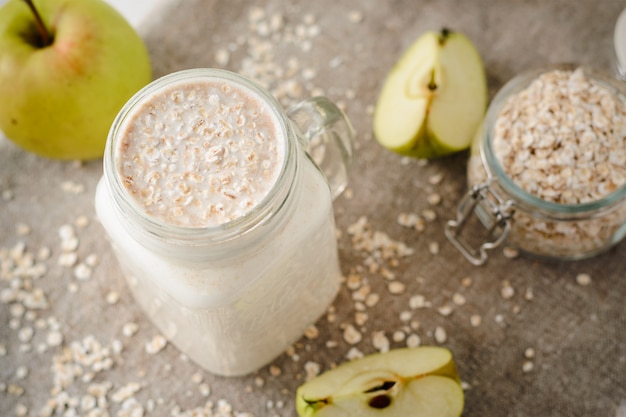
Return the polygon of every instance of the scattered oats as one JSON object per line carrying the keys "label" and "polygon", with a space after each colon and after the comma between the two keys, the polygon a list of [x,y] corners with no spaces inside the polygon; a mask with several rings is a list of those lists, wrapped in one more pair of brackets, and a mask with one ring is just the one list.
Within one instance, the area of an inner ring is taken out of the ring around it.
{"label": "scattered oats", "polygon": [[21,366],[17,368],[15,374],[17,379],[20,380],[21,380],[27,377],[29,373],[29,369],[25,366]]}
{"label": "scattered oats", "polygon": [[113,393],[111,397],[112,401],[116,403],[120,403],[130,398],[141,389],[141,385],[135,382],[131,382],[123,386]]}
{"label": "scattered oats", "polygon": [[203,376],[201,373],[195,372],[191,377],[191,381],[196,384],[200,384],[203,380]]}
{"label": "scattered oats", "polygon": [[90,254],[85,258],[84,263],[88,266],[92,268],[98,265],[100,261],[99,256],[96,254]]}
{"label": "scattered oats", "polygon": [[321,368],[318,362],[309,361],[305,363],[304,367],[306,374],[305,380],[308,381],[312,380],[314,378],[319,375]]}
{"label": "scattered oats", "polygon": [[504,316],[501,314],[497,314],[494,318],[494,320],[495,322],[500,324],[504,322]]}
{"label": "scattered oats", "polygon": [[447,339],[447,334],[444,328],[440,326],[437,326],[435,330],[434,335],[436,342],[440,344],[445,343]]}
{"label": "scattered oats", "polygon": [[437,242],[430,242],[428,245],[429,251],[431,254],[432,255],[436,255],[439,253],[440,249],[439,243]]}
{"label": "scattered oats", "polygon": [[119,340],[116,339],[111,342],[111,346],[112,352],[116,354],[120,354],[123,350],[124,348],[123,343]]}
{"label": "scattered oats", "polygon": [[343,333],[343,337],[346,342],[352,345],[358,344],[362,339],[362,335],[361,334],[353,325],[349,324],[344,328]]}
{"label": "scattered oats", "polygon": [[32,327],[25,327],[20,329],[18,333],[18,337],[19,341],[23,343],[27,343],[31,341],[34,334],[34,331]]}
{"label": "scattered oats", "polygon": [[348,20],[352,23],[360,23],[363,21],[364,17],[363,13],[361,11],[353,10],[355,11],[350,11],[348,14]]}
{"label": "scattered oats", "polygon": [[386,335],[384,331],[374,331],[372,334],[372,343],[374,347],[380,352],[385,352],[389,351],[390,347],[390,342]]}
{"label": "scattered oats", "polygon": [[365,301],[366,306],[371,308],[378,304],[378,303],[380,300],[380,295],[376,293],[372,293],[368,295]]}
{"label": "scattered oats", "polygon": [[443,175],[439,173],[437,174],[435,174],[430,177],[429,176],[428,182],[432,185],[437,185],[441,183],[443,179]]}
{"label": "scattered oats", "polygon": [[396,278],[396,277],[395,273],[384,267],[382,269],[381,267],[380,273],[382,276],[384,278],[388,280],[392,280]]}
{"label": "scattered oats", "polygon": [[503,249],[503,254],[505,258],[512,259],[517,258],[519,255],[519,251],[513,247],[505,246]]}
{"label": "scattered oats", "polygon": [[46,343],[51,347],[61,346],[61,343],[63,343],[63,334],[60,332],[55,330],[50,332],[49,332],[47,337],[46,338]]}
{"label": "scattered oats", "polygon": [[465,391],[471,389],[471,385],[467,382],[465,381],[461,381],[461,388]]}
{"label": "scattered oats", "polygon": [[198,386],[198,388],[200,393],[203,397],[207,397],[210,395],[211,391],[210,387],[207,383],[203,383]]}
{"label": "scattered oats", "polygon": [[61,248],[63,252],[72,252],[76,251],[79,245],[79,241],[77,237],[73,236],[62,240],[61,244]]}
{"label": "scattered oats", "polygon": [[22,395],[23,395],[24,391],[25,391],[24,388],[16,384],[9,384],[7,387],[7,393],[18,397]]}
{"label": "scattered oats", "polygon": [[451,306],[447,305],[443,305],[437,309],[438,313],[443,316],[446,317],[452,314],[453,312],[453,310]]}
{"label": "scattered oats", "polygon": [[271,365],[269,368],[269,374],[275,377],[280,376],[282,373],[282,369],[275,365]]}
{"label": "scattered oats", "polygon": [[16,406],[15,411],[17,417],[25,417],[28,413],[29,410],[28,409],[24,404],[20,403],[19,402]]}
{"label": "scattered oats", "polygon": [[327,342],[326,340],[325,346],[328,348],[334,348],[338,346],[338,342],[333,340],[328,340]]}
{"label": "scattered oats", "polygon": [[9,189],[5,190],[3,190],[2,195],[2,199],[5,201],[9,201],[13,199],[15,195],[13,191]]}
{"label": "scattered oats", "polygon": [[417,320],[412,320],[411,319],[410,324],[411,329],[415,330],[419,329],[420,325],[420,322]]}
{"label": "scattered oats", "polygon": [[358,326],[362,326],[365,325],[365,324],[369,318],[368,314],[364,312],[356,312],[355,315],[355,322]]}
{"label": "scattered oats", "polygon": [[63,253],[59,256],[58,261],[58,265],[64,267],[72,267],[77,264],[78,259],[78,255],[74,252],[66,252],[68,253]]}
{"label": "scattered oats", "polygon": [[421,214],[424,219],[429,222],[435,221],[437,219],[437,215],[435,211],[431,209],[424,209]]}
{"label": "scattered oats", "polygon": [[0,357],[3,357],[7,355],[7,350],[5,345],[4,344],[0,344]]}
{"label": "scattered oats", "polygon": [[31,233],[31,228],[27,224],[21,223],[17,223],[16,226],[16,234],[19,236],[25,236]]}
{"label": "scattered oats", "polygon": [[427,202],[431,205],[435,206],[440,204],[442,199],[440,195],[435,193],[434,193],[427,196]]}
{"label": "scattered oats", "polygon": [[75,231],[72,225],[66,224],[60,227],[58,231],[58,234],[62,241],[70,239],[75,237]]}
{"label": "scattered oats", "polygon": [[477,327],[481,325],[482,321],[482,317],[479,315],[475,314],[471,316],[470,317],[470,323],[473,327]]}
{"label": "scattered oats", "polygon": [[400,311],[399,317],[400,321],[405,322],[405,323],[411,320],[412,316],[412,313],[409,311],[402,311],[401,313]]}
{"label": "scattered oats", "polygon": [[411,348],[420,346],[421,342],[421,341],[420,337],[416,334],[412,333],[414,334],[409,335],[406,340],[406,346]]}
{"label": "scattered oats", "polygon": [[459,293],[454,293],[456,294],[453,294],[452,300],[455,305],[460,306],[465,305],[466,301],[466,297]]}
{"label": "scattered oats", "polygon": [[225,48],[219,48],[215,53],[214,59],[218,65],[223,67],[224,66],[228,65],[228,64],[230,60],[230,52]]}
{"label": "scattered oats", "polygon": [[64,181],[61,185],[62,191],[68,194],[79,194],[84,192],[85,190],[85,186],[81,184],[70,181]]}
{"label": "scattered oats", "polygon": [[89,224],[89,220],[86,216],[82,215],[78,217],[77,217],[75,221],[75,226],[80,228],[84,228],[85,227]]}
{"label": "scattered oats", "polygon": [[406,334],[402,331],[398,331],[400,330],[396,331],[395,331],[392,336],[392,340],[395,342],[401,342],[405,340],[406,336]]}
{"label": "scattered oats", "polygon": [[68,284],[68,291],[73,294],[78,292],[79,288],[78,284],[74,282],[72,282]]}
{"label": "scattered oats", "polygon": [[41,261],[44,261],[49,259],[51,255],[51,251],[49,247],[44,246],[39,249],[37,255],[37,259]]}
{"label": "scattered oats", "polygon": [[583,286],[587,286],[590,285],[591,281],[591,277],[589,274],[585,273],[579,273],[576,277],[576,281],[579,285]]}
{"label": "scattered oats", "polygon": [[405,292],[406,286],[405,284],[399,281],[393,281],[388,283],[388,291],[392,294],[401,294]]}
{"label": "scattered oats", "polygon": [[124,324],[122,328],[122,332],[124,336],[129,337],[133,336],[138,330],[138,326],[136,323],[132,322],[127,322],[129,323]]}
{"label": "scattered oats", "polygon": [[12,317],[16,317],[18,318],[23,316],[25,312],[25,307],[21,304],[17,303],[10,305],[10,313]]}
{"label": "scattered oats", "polygon": [[255,385],[259,388],[264,386],[265,382],[263,378],[257,376],[254,381]]}
{"label": "scattered oats", "polygon": [[534,297],[534,293],[532,288],[527,288],[525,292],[524,297],[527,301],[531,301]]}
{"label": "scattered oats", "polygon": [[148,354],[156,354],[159,352],[163,349],[164,349],[167,344],[167,342],[166,338],[161,335],[157,335],[153,337],[151,341],[147,342],[145,346],[145,349]]}
{"label": "scattered oats", "polygon": [[501,290],[500,290],[502,298],[506,299],[510,299],[514,296],[515,292],[514,288],[512,287],[508,281],[503,281]]}
{"label": "scattered oats", "polygon": [[360,359],[360,358],[364,357],[364,355],[358,348],[354,347],[353,347],[351,348],[350,348],[346,355],[346,358],[349,360]]}
{"label": "scattered oats", "polygon": [[83,395],[81,399],[80,406],[82,411],[89,411],[95,408],[97,404],[97,398],[92,395],[86,394],[88,395]]}
{"label": "scattered oats", "polygon": [[471,286],[473,282],[472,278],[470,277],[465,277],[461,280],[461,284],[462,286],[467,288]]}
{"label": "scattered oats", "polygon": [[79,263],[74,269],[74,276],[79,280],[87,280],[91,278],[92,274],[92,268],[83,263]]}
{"label": "scattered oats", "polygon": [[362,283],[362,279],[360,275],[356,274],[349,274],[346,280],[346,284],[347,288],[351,290],[355,290],[359,288],[360,287]]}
{"label": "scattered oats", "polygon": [[522,366],[523,373],[524,372],[530,372],[534,369],[534,365],[532,361],[525,361]]}
{"label": "scattered oats", "polygon": [[413,295],[409,300],[409,307],[412,309],[417,309],[427,307],[427,303],[424,296],[419,294],[417,295]]}
{"label": "scattered oats", "polygon": [[418,215],[414,213],[400,213],[397,218],[397,223],[402,226],[410,228],[413,228],[418,231],[423,231],[425,228],[425,224],[423,219]]}
{"label": "scattered oats", "polygon": [[535,356],[535,351],[533,348],[529,347],[530,348],[525,349],[524,354],[525,357],[529,359],[534,358]]}
{"label": "scattered oats", "polygon": [[111,291],[107,294],[106,298],[106,302],[111,305],[112,305],[116,304],[119,300],[120,298],[120,294],[116,291]]}

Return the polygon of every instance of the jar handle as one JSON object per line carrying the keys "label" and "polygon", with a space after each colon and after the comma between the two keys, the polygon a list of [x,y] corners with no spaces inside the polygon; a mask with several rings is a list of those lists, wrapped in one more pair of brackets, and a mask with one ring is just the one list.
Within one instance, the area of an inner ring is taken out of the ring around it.
{"label": "jar handle", "polygon": [[[491,186],[488,182],[473,186],[462,199],[457,208],[456,219],[448,221],[444,231],[446,236],[471,264],[478,266],[483,265],[487,259],[487,251],[495,248],[502,244],[510,232],[510,220],[513,203],[510,199],[505,201]],[[487,230],[489,240],[480,243],[479,249],[475,249],[468,241],[461,236],[464,227],[474,213]]]}
{"label": "jar handle", "polygon": [[325,97],[313,97],[294,106],[286,113],[300,131],[306,152],[324,174],[329,185],[333,199],[340,195],[348,184],[349,172],[352,164],[354,131],[346,115],[333,103]]}

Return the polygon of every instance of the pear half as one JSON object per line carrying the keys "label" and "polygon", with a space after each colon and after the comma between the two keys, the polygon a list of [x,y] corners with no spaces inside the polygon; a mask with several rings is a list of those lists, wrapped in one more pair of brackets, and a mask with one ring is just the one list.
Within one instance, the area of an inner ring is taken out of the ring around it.
{"label": "pear half", "polygon": [[324,373],[299,387],[296,394],[296,408],[300,417],[366,417],[370,416],[389,417],[459,417],[463,411],[464,397],[457,371],[451,352],[446,348],[425,346],[414,348],[401,348],[382,353],[372,354],[353,361],[344,363],[335,368]]}
{"label": "pear half", "polygon": [[374,119],[374,133],[380,144],[397,153],[418,158],[434,158],[467,149],[486,111],[488,96],[487,81],[482,59],[471,41],[461,33],[443,29],[439,32],[428,32],[422,35],[404,54],[387,75],[375,108]]}

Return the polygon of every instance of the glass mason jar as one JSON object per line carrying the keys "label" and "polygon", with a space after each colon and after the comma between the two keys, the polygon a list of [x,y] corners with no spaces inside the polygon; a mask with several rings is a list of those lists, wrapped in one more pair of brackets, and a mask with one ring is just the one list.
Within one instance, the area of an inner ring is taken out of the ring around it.
{"label": "glass mason jar", "polygon": [[[560,260],[575,260],[590,257],[607,250],[624,238],[626,231],[626,185],[622,185],[613,191],[595,200],[572,204],[559,203],[545,199],[527,191],[510,177],[497,156],[494,136],[498,115],[509,99],[524,90],[542,74],[555,70],[573,70],[578,67],[568,65],[555,65],[524,73],[510,80],[496,95],[489,106],[484,122],[476,135],[471,148],[467,171],[469,189],[458,205],[456,219],[449,221],[445,227],[445,234],[472,264],[481,265],[488,259],[487,251],[504,243],[520,251],[543,259]],[[611,92],[614,97],[626,102],[626,89],[623,83],[610,76],[589,68],[583,68],[584,74]],[[468,226],[473,219],[478,219],[478,228]]]}
{"label": "glass mason jar", "polygon": [[[332,201],[345,187],[352,156],[353,131],[345,115],[325,98],[310,99],[285,112],[274,98],[264,89],[245,77],[226,71],[210,69],[192,69],[171,74],[155,81],[136,94],[123,108],[112,125],[107,142],[104,159],[104,173],[96,191],[96,209],[135,299],[163,335],[189,357],[207,370],[220,375],[240,375],[249,373],[268,363],[292,344],[323,314],[338,292],[341,276],[338,258]],[[214,227],[188,227],[176,226],[149,216],[130,198],[117,167],[123,123],[151,94],[176,82],[197,80],[218,79],[237,85],[267,104],[277,120],[284,139],[284,158],[277,180],[264,198],[246,214],[232,221]],[[313,152],[320,157],[316,164],[310,156]]]}

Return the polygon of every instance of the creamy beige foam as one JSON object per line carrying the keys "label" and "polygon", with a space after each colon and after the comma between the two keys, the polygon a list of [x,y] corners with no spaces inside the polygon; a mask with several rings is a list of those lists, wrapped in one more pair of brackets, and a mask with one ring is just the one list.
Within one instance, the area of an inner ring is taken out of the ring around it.
{"label": "creamy beige foam", "polygon": [[147,214],[169,224],[188,227],[216,226],[236,219],[246,214],[264,198],[277,180],[285,155],[283,134],[276,116],[257,94],[233,83],[216,79],[202,79],[175,83],[148,96],[131,112],[121,129],[121,137],[116,153],[116,164],[125,188]]}

